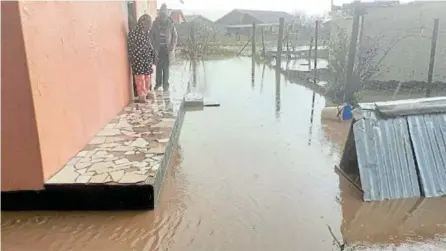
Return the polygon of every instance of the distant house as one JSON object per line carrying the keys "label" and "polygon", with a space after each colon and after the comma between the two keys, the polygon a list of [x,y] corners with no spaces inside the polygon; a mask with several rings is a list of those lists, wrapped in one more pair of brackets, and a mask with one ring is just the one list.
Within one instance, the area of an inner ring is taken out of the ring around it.
{"label": "distant house", "polygon": [[[170,18],[174,21],[175,24],[183,23],[186,22],[185,16],[184,15],[182,11],[183,10],[177,9],[170,9],[168,10]],[[159,8],[158,11],[159,13]]]}
{"label": "distant house", "polygon": [[185,18],[187,23],[195,23],[203,26],[208,27],[210,28],[214,26],[214,22],[213,22],[210,20],[201,15],[186,15]]}
{"label": "distant house", "polygon": [[280,11],[271,11],[251,10],[235,9],[214,22],[219,26],[225,28],[227,33],[244,33],[248,31],[253,23],[258,24],[262,26],[268,26],[273,31],[273,27],[278,27],[280,17],[285,19],[285,23],[289,23],[294,20],[294,16],[286,12]]}
{"label": "distant house", "polygon": [[214,22],[218,24],[229,25],[244,25],[256,23],[257,24],[272,24],[279,23],[279,18],[284,18],[286,22],[290,22],[294,20],[294,16],[286,12],[280,11],[269,11],[253,10],[249,10],[235,9]]}

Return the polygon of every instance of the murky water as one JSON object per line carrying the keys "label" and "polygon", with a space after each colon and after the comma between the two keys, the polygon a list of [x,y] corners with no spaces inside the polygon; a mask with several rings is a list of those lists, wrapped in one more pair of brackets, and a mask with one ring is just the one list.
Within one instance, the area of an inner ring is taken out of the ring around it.
{"label": "murky water", "polygon": [[[313,94],[309,89],[288,82],[267,68],[256,65],[255,82],[251,81],[250,61],[245,59],[217,60],[198,65],[197,84],[192,88],[202,92],[208,97],[221,102],[221,107],[207,108],[203,111],[187,113],[180,141],[181,149],[179,163],[168,172],[158,208],[152,212],[2,212],[2,250],[171,250],[175,251],[220,250],[339,250],[333,243],[330,227],[335,237],[359,250],[419,250],[446,250],[446,240],[440,237],[446,232],[446,200],[409,200],[375,203],[363,203],[357,190],[351,187],[347,181],[336,174],[333,167],[338,163],[342,147],[349,125],[320,120],[320,114],[325,102],[318,94],[314,96],[314,116],[311,120]],[[172,81],[192,79],[186,66],[178,65],[172,69]]]}

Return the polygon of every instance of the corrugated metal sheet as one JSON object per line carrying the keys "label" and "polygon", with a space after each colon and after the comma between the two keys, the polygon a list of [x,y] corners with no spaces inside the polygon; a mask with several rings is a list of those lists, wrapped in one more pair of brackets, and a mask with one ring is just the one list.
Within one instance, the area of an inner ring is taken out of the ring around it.
{"label": "corrugated metal sheet", "polygon": [[374,111],[368,110],[364,110],[363,118],[355,123],[353,127],[359,171],[361,179],[362,188],[364,192],[364,201],[370,201],[414,197],[419,197],[420,193],[413,152],[411,146],[406,118],[398,118],[386,120],[379,119]]}
{"label": "corrugated metal sheet", "polygon": [[446,114],[429,114],[431,115],[411,116],[407,117],[409,128],[420,176],[422,191],[426,197],[433,197],[446,195]]}
{"label": "corrugated metal sheet", "polygon": [[403,100],[384,102],[379,102],[375,103],[376,108],[380,115],[387,117],[405,116],[414,115],[432,114],[437,113],[446,113],[446,97],[437,97],[433,98],[424,98],[407,100]]}
{"label": "corrugated metal sheet", "polygon": [[[419,109],[408,101],[404,101],[399,108],[398,102],[380,103],[381,108],[396,116],[391,118],[385,117],[378,110],[377,104],[372,103],[362,104],[360,112],[355,112],[355,122],[353,127],[359,171],[365,201],[370,201],[424,196],[431,197],[446,195],[446,114],[438,114],[439,109],[445,109],[441,105],[446,99],[434,99],[429,100],[423,99],[423,103],[431,107],[435,106],[432,114],[414,115],[406,116],[406,114],[412,114],[416,111],[428,112],[423,108]],[[414,100],[413,104],[419,102]]]}

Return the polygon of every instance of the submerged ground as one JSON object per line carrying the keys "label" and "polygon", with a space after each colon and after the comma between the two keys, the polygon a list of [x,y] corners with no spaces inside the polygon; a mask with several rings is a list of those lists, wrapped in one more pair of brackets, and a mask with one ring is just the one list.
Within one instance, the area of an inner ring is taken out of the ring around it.
{"label": "submerged ground", "polygon": [[[222,250],[339,250],[329,229],[338,240],[354,250],[426,250],[446,250],[446,239],[442,237],[446,230],[446,200],[405,200],[376,203],[362,203],[360,194],[347,181],[336,174],[333,167],[338,161],[349,125],[331,121],[321,121],[320,115],[326,100],[317,94],[313,102],[313,92],[297,84],[290,83],[267,67],[257,64],[254,82],[251,81],[251,63],[249,59],[230,59],[198,63],[196,82],[191,88],[221,103],[221,107],[207,108],[203,111],[188,112],[183,126],[177,163],[167,174],[158,208],[154,211],[102,212],[2,212],[2,250],[169,250],[173,251]],[[187,64],[173,65],[171,81],[174,85],[194,82]]]}

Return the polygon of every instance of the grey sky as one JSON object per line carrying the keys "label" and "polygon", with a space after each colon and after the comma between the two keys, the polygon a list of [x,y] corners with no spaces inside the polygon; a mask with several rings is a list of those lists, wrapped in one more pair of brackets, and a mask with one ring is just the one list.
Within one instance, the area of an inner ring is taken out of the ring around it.
{"label": "grey sky", "polygon": [[[292,12],[297,10],[302,11],[308,14],[321,14],[329,10],[330,6],[330,0],[273,0],[269,1],[263,0],[189,0],[184,0],[184,5],[179,0],[159,0],[158,4],[166,3],[169,8],[180,9],[185,10],[185,12],[190,14],[200,12],[204,12],[209,19],[216,19],[231,10],[236,8],[245,9],[274,10]],[[334,4],[339,5],[349,2],[353,2],[350,0],[334,0]],[[401,0],[401,2],[407,2],[410,0]]]}

